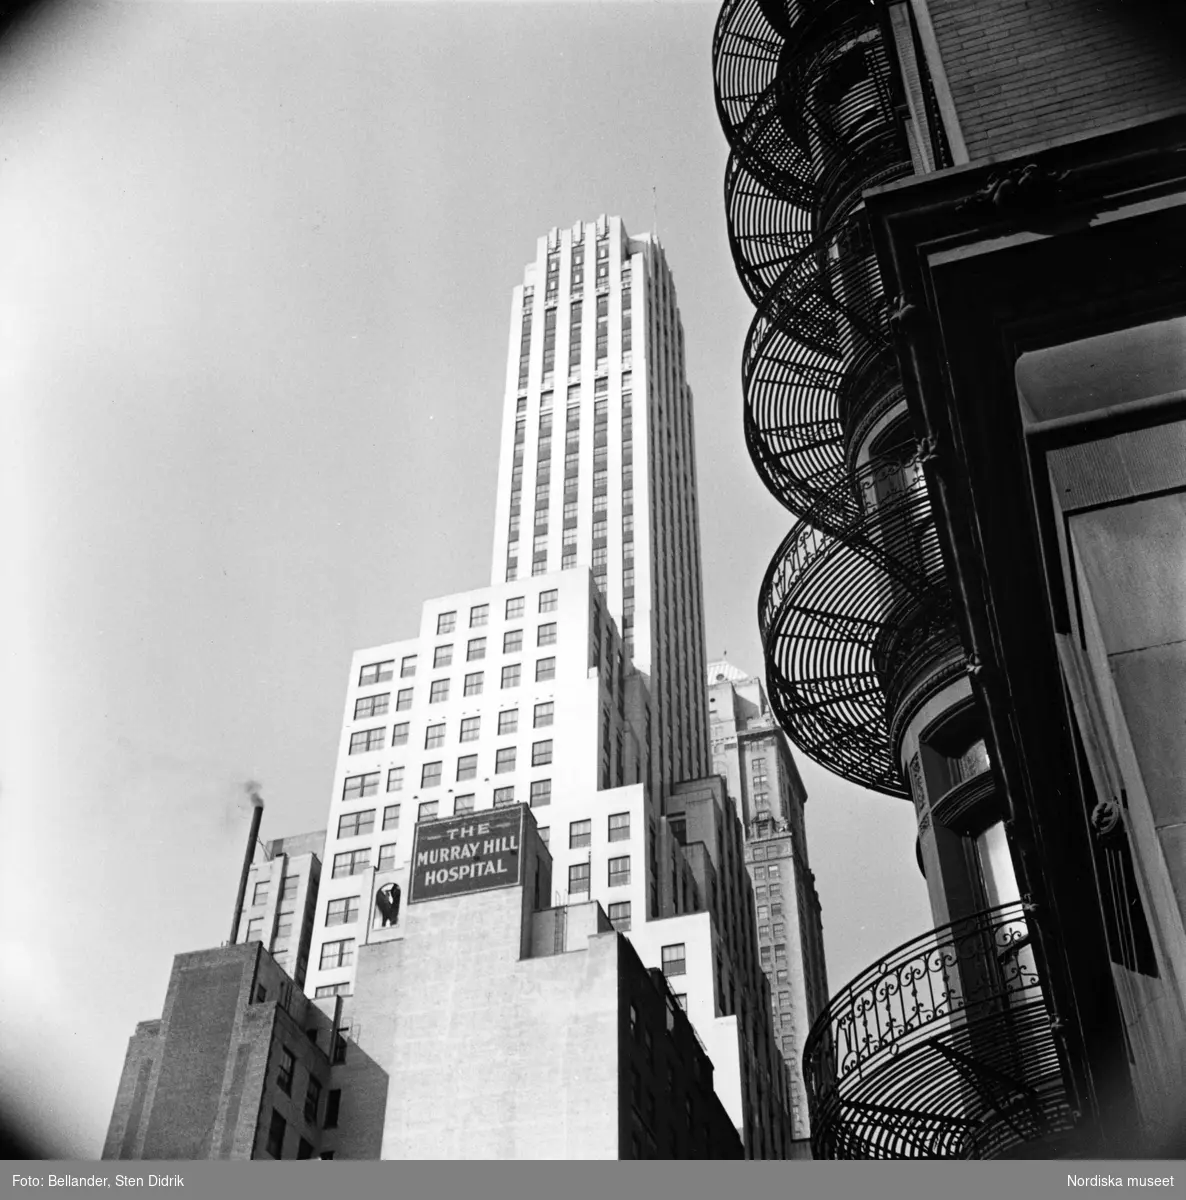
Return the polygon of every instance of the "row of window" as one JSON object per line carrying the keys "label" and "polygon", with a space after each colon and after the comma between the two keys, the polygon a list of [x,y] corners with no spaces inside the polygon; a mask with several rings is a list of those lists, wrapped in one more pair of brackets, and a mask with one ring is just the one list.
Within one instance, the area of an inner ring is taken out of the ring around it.
{"label": "row of window", "polygon": [[[279,898],[281,902],[295,900],[300,880],[297,875],[287,875],[282,879]],[[267,903],[270,889],[270,879],[255,883],[253,891],[252,906],[256,907]]]}
{"label": "row of window", "polygon": [[[382,727],[352,732],[349,744],[349,754],[363,753],[383,749],[386,731]],[[511,664],[501,668],[500,687],[505,690],[520,686],[522,679],[522,664]],[[536,660],[535,683],[554,681],[556,674],[556,658],[549,657]],[[484,672],[475,672],[464,676],[463,697],[473,697],[484,694]],[[448,700],[450,695],[450,680],[435,680],[430,686],[429,703],[440,703]],[[388,695],[366,699],[378,699],[384,701],[378,710],[368,710],[363,699],[356,703],[355,716],[375,716],[386,714]],[[412,707],[413,689],[408,688],[397,692],[396,711],[406,711]],[[404,723],[393,727],[392,745],[404,744],[409,726]]]}
{"label": "row of window", "polygon": [[[571,864],[568,870],[568,889],[570,894],[590,893],[591,862]],[[629,856],[613,857],[608,860],[608,886],[612,887],[628,885],[631,881],[631,860]]]}

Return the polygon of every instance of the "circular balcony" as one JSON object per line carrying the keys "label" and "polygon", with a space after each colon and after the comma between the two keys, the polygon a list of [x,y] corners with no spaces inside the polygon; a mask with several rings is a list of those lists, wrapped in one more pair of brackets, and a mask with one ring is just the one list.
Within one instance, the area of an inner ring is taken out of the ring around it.
{"label": "circular balcony", "polygon": [[831,1001],[810,1032],[804,1050],[804,1075],[811,1107],[814,1157],[824,1159],[990,1158],[1052,1156],[1073,1125],[1050,1020],[1031,949],[1024,906],[1017,902],[974,915],[907,942],[865,970]]}
{"label": "circular balcony", "polygon": [[899,663],[886,649],[896,628],[908,624],[914,613],[934,610],[945,587],[940,550],[920,465],[915,461],[870,464],[836,487],[790,533],[776,553],[759,592],[759,622],[765,650],[768,689],[775,715],[792,740],[811,758],[842,777],[888,795],[907,797],[887,723],[886,685]]}

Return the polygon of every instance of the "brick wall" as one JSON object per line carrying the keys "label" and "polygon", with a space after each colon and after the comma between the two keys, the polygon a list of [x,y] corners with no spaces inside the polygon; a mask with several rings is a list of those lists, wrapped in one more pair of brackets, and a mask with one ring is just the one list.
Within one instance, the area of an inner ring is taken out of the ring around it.
{"label": "brick wall", "polygon": [[1146,0],[926,0],[970,160],[1009,155],[1024,148],[1186,108],[1186,61],[1177,22],[1169,19],[1170,6]]}

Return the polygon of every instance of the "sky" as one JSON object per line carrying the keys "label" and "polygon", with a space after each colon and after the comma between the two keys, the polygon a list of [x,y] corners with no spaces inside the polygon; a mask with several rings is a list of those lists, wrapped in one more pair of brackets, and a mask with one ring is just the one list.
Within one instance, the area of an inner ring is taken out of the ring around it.
{"label": "sky", "polygon": [[[727,148],[713,109],[710,45],[718,6],[691,0],[620,3],[289,3],[105,2],[44,5],[0,42],[0,765],[0,1105],[40,1135],[47,1154],[97,1158],[135,1023],[159,1016],[173,955],[226,941],[249,815],[244,783],[258,780],[265,798],[264,838],[324,828],[351,651],[412,635],[424,600],[489,583],[496,458],[512,290],[547,229],[619,213],[633,234],[657,227],[676,281],[695,405],[708,653],[758,673],[757,588],[792,518],[760,485],[742,443],[740,358],[751,314],[729,256],[722,196]],[[830,989],[931,924],[908,803],[862,792],[800,756],[811,860],[822,904]]]}

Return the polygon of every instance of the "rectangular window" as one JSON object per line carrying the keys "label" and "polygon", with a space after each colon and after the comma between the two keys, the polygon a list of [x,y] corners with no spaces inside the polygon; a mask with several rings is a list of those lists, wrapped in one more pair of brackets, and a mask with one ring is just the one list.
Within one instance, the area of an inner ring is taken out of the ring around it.
{"label": "rectangular window", "polygon": [[350,984],[345,982],[325,985],[319,985],[315,990],[315,998],[325,998],[339,995],[346,996],[350,995]]}
{"label": "rectangular window", "polygon": [[324,1122],[324,1128],[331,1129],[338,1127],[341,1098],[341,1089],[330,1089],[327,1098]]}
{"label": "rectangular window", "polygon": [[503,642],[503,653],[517,653],[522,649],[523,641],[523,634],[522,630],[514,630],[505,632]]}
{"label": "rectangular window", "polygon": [[551,681],[555,679],[555,665],[556,661],[554,657],[549,657],[537,660],[535,677],[537,682]]}
{"label": "rectangular window", "polygon": [[495,773],[505,773],[514,770],[516,765],[516,747],[504,747],[496,751]]}
{"label": "rectangular window", "polygon": [[342,797],[343,801],[350,801],[374,794],[378,789],[380,775],[379,771],[345,778]]}
{"label": "rectangular window", "polygon": [[336,854],[333,861],[332,878],[342,878],[362,873],[369,869],[370,863],[370,852],[368,848]]}
{"label": "rectangular window", "polygon": [[609,860],[608,882],[610,887],[628,885],[631,878],[631,860],[629,856],[614,857]]}
{"label": "rectangular window", "polygon": [[280,895],[280,901],[291,901],[295,900],[299,886],[300,881],[299,876],[293,875],[286,875],[283,880]]}
{"label": "rectangular window", "polygon": [[476,661],[484,659],[486,655],[486,637],[478,637],[469,640],[467,646],[467,661]]}
{"label": "rectangular window", "polygon": [[496,788],[493,795],[493,803],[495,808],[505,807],[514,804],[514,788],[512,786]]}
{"label": "rectangular window", "polygon": [[463,695],[467,697],[482,694],[484,683],[484,672],[474,672],[466,675],[464,679]]}
{"label": "rectangular window", "polygon": [[326,926],[332,926],[352,924],[357,922],[359,909],[359,897],[346,897],[337,899],[332,899],[328,902],[325,922]]}
{"label": "rectangular window", "polygon": [[394,668],[394,659],[382,662],[366,665],[361,668],[358,685],[362,687],[388,681],[393,678]]}
{"label": "rectangular window", "polygon": [[445,739],[446,727],[445,723],[440,723],[431,725],[426,728],[425,744],[425,749],[435,748],[444,744]]}
{"label": "rectangular window", "polygon": [[446,679],[433,681],[430,687],[430,703],[438,703],[447,700],[449,696],[450,681]]}
{"label": "rectangular window", "polygon": [[685,943],[679,943],[663,946],[661,950],[662,969],[665,976],[685,975],[686,970]]}
{"label": "rectangular window", "polygon": [[417,655],[413,654],[401,658],[400,678],[414,677],[416,673],[417,663]]}
{"label": "rectangular window", "polygon": [[550,828],[546,827],[539,827],[538,830],[539,837],[545,846],[550,846]]}
{"label": "rectangular window", "polygon": [[248,919],[245,942],[262,941],[264,917]]}
{"label": "rectangular window", "polygon": [[553,740],[549,739],[533,743],[532,752],[532,766],[536,767],[552,763],[553,747]]}
{"label": "rectangular window", "polygon": [[437,635],[443,635],[453,632],[456,626],[456,611],[439,614],[437,624]]}
{"label": "rectangular window", "polygon": [[268,897],[270,880],[254,884],[252,905],[255,906],[266,904]]}
{"label": "rectangular window", "polygon": [[517,597],[506,600],[505,618],[509,620],[516,619],[523,616],[525,609],[525,597]]}
{"label": "rectangular window", "polygon": [[399,825],[400,808],[399,804],[385,806],[384,811],[382,828],[384,832],[398,829]]}
{"label": "rectangular window", "polygon": [[460,732],[460,742],[467,742],[478,740],[480,733],[480,717],[462,718]]}
{"label": "rectangular window", "polygon": [[538,627],[537,638],[537,645],[541,646],[554,645],[557,640],[557,624],[554,622],[542,624]]}
{"label": "rectangular window", "polygon": [[498,734],[503,735],[516,733],[518,725],[518,709],[506,710],[499,713],[498,728]]}
{"label": "rectangular window", "polygon": [[614,928],[620,932],[625,932],[631,930],[631,902],[610,903],[608,911],[608,916]]}
{"label": "rectangular window", "polygon": [[570,894],[588,893],[590,889],[590,863],[579,863],[569,865],[569,880],[568,889]]}
{"label": "rectangular window", "polygon": [[534,707],[534,728],[540,728],[553,725],[554,715],[554,702],[548,702],[538,703]]}
{"label": "rectangular window", "polygon": [[342,838],[368,835],[373,832],[375,820],[375,809],[369,809],[364,811],[343,815],[339,820],[338,837]]}
{"label": "rectangular window", "polygon": [[410,724],[407,722],[401,722],[393,726],[392,733],[392,747],[406,745],[408,741]]}
{"label": "rectangular window", "polygon": [[397,692],[396,711],[406,711],[412,707],[413,695],[413,688],[406,688]]}
{"label": "rectangular window", "polygon": [[541,592],[539,598],[539,612],[542,613],[554,611],[558,608],[558,589],[548,589]]}
{"label": "rectangular window", "polygon": [[418,822],[435,819],[437,818],[439,811],[439,801],[434,800],[423,802],[419,805],[418,816]]}
{"label": "rectangular window", "polygon": [[471,793],[457,796],[454,803],[454,815],[462,815],[474,812],[475,799],[475,795]]}
{"label": "rectangular window", "polygon": [[273,1108],[265,1151],[272,1157],[276,1159],[282,1159],[283,1145],[287,1126],[284,1117]]}
{"label": "rectangular window", "polygon": [[[310,1075],[308,1081],[303,1110],[303,1114],[306,1122],[311,1125],[316,1125],[320,1103],[322,1086],[319,1080]],[[308,1147],[308,1153],[298,1153],[298,1157],[310,1158],[312,1148],[305,1142],[302,1148]]]}
{"label": "rectangular window", "polygon": [[353,964],[355,942],[352,938],[323,943],[321,948],[320,963],[320,969],[332,969],[349,966]]}
{"label": "rectangular window", "polygon": [[536,780],[531,783],[530,792],[530,803],[533,808],[549,805],[551,801],[551,780]]}
{"label": "rectangular window", "polygon": [[443,764],[439,761],[424,763],[422,768],[421,787],[423,788],[439,786],[442,778]]}
{"label": "rectangular window", "polygon": [[373,751],[383,749],[385,737],[385,727],[351,733],[349,745],[349,755]]}
{"label": "rectangular window", "polygon": [[469,624],[471,628],[475,628],[484,626],[488,623],[489,609],[489,603],[476,605],[471,607]]}
{"label": "rectangular window", "polygon": [[402,790],[404,782],[404,766],[391,767],[388,772],[386,792],[393,792]]}
{"label": "rectangular window", "polygon": [[433,665],[435,669],[448,666],[452,664],[453,656],[453,644],[447,644],[435,648]]}
{"label": "rectangular window", "polygon": [[457,781],[466,780],[476,778],[478,758],[477,754],[472,754],[459,757],[457,765]]}
{"label": "rectangular window", "polygon": [[354,719],[366,718],[384,715],[388,712],[390,697],[390,693],[384,693],[372,696],[360,698],[355,702]]}
{"label": "rectangular window", "polygon": [[380,847],[377,868],[379,872],[388,872],[395,869],[396,861],[396,852],[397,846],[394,842]]}
{"label": "rectangular window", "polygon": [[502,668],[501,677],[501,687],[505,689],[519,686],[521,673],[521,664],[513,664]]}
{"label": "rectangular window", "polygon": [[611,814],[608,819],[608,838],[610,842],[629,840],[630,836],[630,814],[628,813]]}
{"label": "rectangular window", "polygon": [[591,845],[591,820],[578,820],[570,823],[570,849],[586,847]]}

